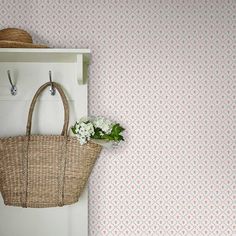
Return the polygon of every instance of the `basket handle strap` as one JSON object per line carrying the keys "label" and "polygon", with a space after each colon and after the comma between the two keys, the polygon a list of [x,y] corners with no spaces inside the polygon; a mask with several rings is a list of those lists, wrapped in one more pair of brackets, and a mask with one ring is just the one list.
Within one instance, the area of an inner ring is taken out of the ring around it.
{"label": "basket handle strap", "polygon": [[[53,81],[53,86],[57,89],[61,97],[63,103],[64,109],[64,125],[61,134],[63,136],[67,136],[69,121],[69,105],[67,99],[63,90],[59,84],[54,82]],[[51,86],[51,82],[46,82],[48,83],[43,84],[37,91],[34,96],[31,103],[28,115],[28,118],[26,130],[26,135],[29,136],[31,135],[31,131],[32,121],[33,112],[37,99],[40,95],[47,87]]]}

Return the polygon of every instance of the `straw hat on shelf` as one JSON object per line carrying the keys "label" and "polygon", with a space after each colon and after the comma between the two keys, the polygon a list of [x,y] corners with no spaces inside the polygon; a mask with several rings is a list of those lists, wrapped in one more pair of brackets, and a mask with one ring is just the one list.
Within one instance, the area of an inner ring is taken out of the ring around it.
{"label": "straw hat on shelf", "polygon": [[49,48],[46,45],[34,44],[31,36],[27,31],[21,29],[13,28],[8,28],[0,30],[0,48]]}

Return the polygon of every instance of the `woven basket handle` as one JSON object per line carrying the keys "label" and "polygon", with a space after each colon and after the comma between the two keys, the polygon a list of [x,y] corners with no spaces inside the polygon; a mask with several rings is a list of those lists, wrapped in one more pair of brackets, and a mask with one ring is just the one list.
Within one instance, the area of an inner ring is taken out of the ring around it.
{"label": "woven basket handle", "polygon": [[[61,87],[58,83],[53,82],[53,86],[56,88],[60,95],[63,103],[64,109],[64,125],[61,134],[63,136],[67,136],[69,121],[69,105],[65,95],[62,88]],[[26,135],[29,136],[31,135],[31,129],[33,112],[36,102],[36,101],[39,96],[47,87],[51,86],[51,82],[47,82],[40,87],[35,94],[32,100],[29,111],[27,124],[26,131]]]}

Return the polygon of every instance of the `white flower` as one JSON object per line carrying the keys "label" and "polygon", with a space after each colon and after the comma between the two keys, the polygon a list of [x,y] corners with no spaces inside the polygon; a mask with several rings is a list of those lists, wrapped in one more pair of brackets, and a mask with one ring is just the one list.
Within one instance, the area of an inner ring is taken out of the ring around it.
{"label": "white flower", "polygon": [[104,132],[107,134],[110,134],[111,131],[113,126],[112,122],[111,122],[108,120],[102,117],[98,117],[94,119],[93,122],[95,128],[99,128]]}
{"label": "white flower", "polygon": [[85,144],[87,142],[85,138],[81,137],[79,139],[81,145]]}
{"label": "white flower", "polygon": [[80,118],[79,122],[84,122],[84,123],[89,121],[89,118],[87,117],[84,117]]}
{"label": "white flower", "polygon": [[[110,144],[105,146],[115,146],[118,142],[116,144],[116,137],[111,136],[111,133],[113,128],[116,123],[114,123],[102,117],[92,117],[90,118],[84,117],[75,123],[75,124],[72,128],[72,132],[76,135],[81,145],[85,144],[86,143],[91,140],[92,142],[97,141],[101,142],[103,146],[103,143],[108,143]],[[96,131],[96,136],[95,133],[95,129]],[[116,125],[120,126],[119,124]]]}
{"label": "white flower", "polygon": [[92,123],[88,121],[85,122],[81,120],[78,122],[76,122],[75,127],[76,136],[77,136],[79,140],[81,145],[85,144],[86,142],[90,140],[91,136],[95,134],[94,128]]}

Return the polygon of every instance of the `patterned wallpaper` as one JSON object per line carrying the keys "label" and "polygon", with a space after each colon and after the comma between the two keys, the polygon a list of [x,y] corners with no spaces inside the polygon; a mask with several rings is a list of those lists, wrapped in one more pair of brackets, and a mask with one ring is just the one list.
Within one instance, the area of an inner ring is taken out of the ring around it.
{"label": "patterned wallpaper", "polygon": [[127,128],[126,135],[127,142],[115,150],[105,150],[98,161],[90,179],[90,189],[89,228],[91,236],[145,236],[210,235],[215,236],[236,235],[235,228],[236,215],[235,210],[235,158],[233,154],[235,147],[235,127],[233,122],[235,118],[235,77],[234,73],[235,47],[235,14],[236,2],[232,0],[123,0],[58,0],[54,1],[44,0],[0,0],[0,27],[21,27],[31,32],[37,42],[46,43],[53,47],[88,48],[92,50],[92,63],[90,69],[89,93],[90,99],[90,114],[103,115],[121,122]]}

